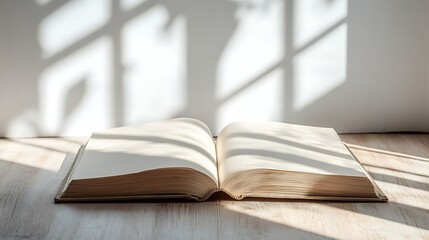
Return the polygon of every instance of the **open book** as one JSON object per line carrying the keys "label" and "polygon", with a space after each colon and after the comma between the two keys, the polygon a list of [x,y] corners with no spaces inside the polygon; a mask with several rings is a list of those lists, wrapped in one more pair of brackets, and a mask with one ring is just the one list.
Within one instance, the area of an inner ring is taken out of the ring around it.
{"label": "open book", "polygon": [[116,128],[94,133],[85,146],[81,148],[69,173],[55,198],[55,202],[100,201],[109,201],[154,198],[177,198],[184,197],[203,202],[215,192],[222,191],[237,200],[248,197],[359,201],[388,201],[386,197],[343,143],[334,129],[305,126],[273,122],[235,122],[224,128],[215,140],[206,124],[194,119],[182,118],[135,126]]}

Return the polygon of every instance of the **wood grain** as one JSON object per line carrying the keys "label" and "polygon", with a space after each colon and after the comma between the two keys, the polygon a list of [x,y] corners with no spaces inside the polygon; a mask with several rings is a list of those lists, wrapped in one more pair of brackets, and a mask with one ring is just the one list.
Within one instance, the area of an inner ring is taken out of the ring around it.
{"label": "wood grain", "polygon": [[286,239],[306,238],[329,239],[429,239],[429,134],[354,134],[341,136],[389,198],[389,203],[350,203],[283,201],[231,201],[219,196],[217,200],[202,203],[184,202],[119,203],[87,204],[53,204],[53,198],[61,182],[71,165],[71,159],[65,159],[66,153],[75,153],[86,139],[41,138],[29,139],[0,139],[0,239]]}

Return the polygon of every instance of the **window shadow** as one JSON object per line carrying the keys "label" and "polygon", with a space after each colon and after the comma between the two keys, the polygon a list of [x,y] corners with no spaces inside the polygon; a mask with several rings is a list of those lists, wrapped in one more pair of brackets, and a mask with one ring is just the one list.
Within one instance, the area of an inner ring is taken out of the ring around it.
{"label": "window shadow", "polygon": [[[81,141],[77,140],[73,140],[60,138],[11,138],[5,138],[6,141],[13,142],[23,145],[29,146],[37,148],[41,150],[47,150],[51,152],[64,153],[73,153],[82,145],[87,141],[83,137]],[[53,148],[52,145],[58,146]]]}
{"label": "window shadow", "polygon": [[[392,201],[388,203],[345,203],[262,200],[246,199],[242,201],[232,201],[221,196],[206,202],[150,202],[65,204],[54,204],[53,199],[61,182],[69,170],[73,161],[73,158],[66,158],[59,172],[55,173],[34,167],[30,167],[0,159],[0,205],[3,206],[0,212],[0,238],[26,238],[53,239],[57,238],[68,239],[91,236],[95,238],[120,238],[124,236],[137,237],[145,236],[163,238],[178,237],[180,233],[188,233],[187,238],[207,238],[208,235],[217,239],[236,238],[252,238],[256,236],[267,239],[277,239],[286,237],[297,238],[311,238],[332,239],[349,237],[337,232],[328,235],[312,229],[318,228],[323,225],[308,221],[297,227],[291,224],[292,214],[302,208],[309,210],[300,214],[300,221],[307,218],[336,223],[343,218],[326,220],[326,215],[317,209],[335,208],[334,214],[341,214],[344,218],[344,212],[356,213],[363,216],[375,217],[378,221],[398,223],[412,231],[419,229],[429,230],[429,209]],[[31,153],[33,147],[22,144],[21,153]],[[352,215],[346,218],[351,222],[357,223],[363,219]],[[377,236],[383,235],[387,229],[380,229]],[[59,152],[55,150],[46,149],[46,154]],[[94,234],[94,229],[100,229],[100,225],[103,230]],[[122,228],[107,227],[115,225]]]}
{"label": "window shadow", "polygon": [[401,169],[394,168],[381,166],[376,165],[372,164],[364,163],[366,164],[361,164],[367,167],[370,167],[384,170],[388,170],[394,172],[398,172],[407,174],[416,176],[425,177],[429,177],[429,175],[421,174],[413,172],[401,170]]}
{"label": "window shadow", "polygon": [[[0,159],[0,239],[46,239],[51,227],[54,223],[56,215],[61,212],[61,208],[54,205],[53,199],[63,179],[68,172],[74,159],[67,156],[61,147],[47,147],[36,144],[17,142],[12,142],[8,139],[1,139],[2,143],[0,147],[0,151],[4,155],[6,151],[13,151],[9,144],[17,145],[21,153],[11,159]],[[46,170],[41,167],[29,166],[14,162],[29,156],[39,160],[42,165],[47,155],[54,156],[59,153],[57,161],[63,161],[58,172],[54,172]],[[34,147],[38,147],[39,151],[34,151]],[[55,145],[60,145],[57,140]]]}
{"label": "window shadow", "polygon": [[[70,169],[73,159],[68,157],[58,173],[0,160],[0,191],[2,195],[0,202],[2,209],[0,213],[0,238],[75,239],[91,237],[95,239],[118,239],[127,236],[127,238],[139,238],[143,236],[162,239],[183,237],[187,239],[192,238],[196,239],[209,238],[223,239],[240,237],[251,238],[257,236],[270,239],[277,239],[282,236],[327,239],[334,239],[324,235],[253,216],[240,212],[232,211],[224,208],[221,201],[215,201],[199,203],[194,202],[144,203],[140,202],[128,203],[104,203],[54,204],[53,199],[62,180]],[[102,225],[102,231],[95,235],[93,230],[98,228]],[[119,229],[108,226],[122,226]],[[46,152],[52,152],[48,148]]]}
{"label": "window shadow", "polygon": [[171,144],[175,145],[194,150],[204,156],[208,159],[213,163],[217,162],[216,161],[210,153],[204,149],[196,145],[189,142],[183,140],[179,140],[171,138],[167,138],[156,136],[136,136],[112,134],[101,134],[99,133],[92,136],[95,139],[117,139],[128,140],[143,141],[147,141],[155,143],[162,143]]}
{"label": "window shadow", "polygon": [[403,186],[422,190],[427,191],[429,192],[429,183],[419,181],[391,175],[388,174],[371,172],[370,174],[374,179],[379,181],[382,182],[390,183]]}
{"label": "window shadow", "polygon": [[328,206],[339,209],[364,215],[370,216],[381,219],[402,224],[408,226],[416,227],[416,228],[429,230],[429,210],[422,208],[395,202],[388,202],[390,203],[379,204],[361,203],[349,205],[345,204],[329,204]]}
{"label": "window shadow", "polygon": [[[93,97],[91,89],[86,86],[87,79],[65,91],[66,103],[61,108],[65,111],[59,111],[55,117],[61,119],[56,131],[48,133],[41,121],[46,121],[47,116],[40,117],[44,113],[40,109],[47,106],[41,106],[36,89],[40,83],[36,80],[47,70],[101,38],[106,37],[112,42],[111,48],[112,52],[109,61],[112,78],[111,99],[106,100],[112,115],[105,118],[112,118],[111,127],[126,125],[124,118],[125,98],[129,95],[125,91],[125,75],[129,74],[128,67],[123,60],[125,42],[122,35],[126,24],[158,6],[168,11],[168,19],[164,27],[166,32],[178,17],[182,17],[186,20],[185,43],[185,65],[186,90],[183,109],[176,109],[172,112],[170,117],[194,117],[202,120],[212,129],[216,128],[220,107],[241,94],[276,70],[282,71],[280,93],[281,101],[278,120],[292,122],[301,117],[306,118],[306,112],[298,113],[293,110],[294,80],[295,76],[293,59],[302,52],[310,48],[329,36],[332,31],[347,23],[348,18],[342,18],[334,22],[299,48],[293,46],[296,25],[294,17],[296,5],[295,0],[281,1],[282,6],[279,29],[282,46],[280,57],[272,64],[263,69],[243,85],[222,99],[216,99],[216,92],[219,82],[219,65],[234,37],[241,25],[240,14],[257,9],[262,13],[267,12],[274,0],[266,0],[259,3],[221,0],[217,1],[175,0],[150,0],[142,1],[130,9],[124,8],[119,1],[109,0],[109,17],[105,24],[73,42],[46,59],[39,59],[42,51],[41,46],[32,46],[41,39],[37,32],[41,24],[47,17],[59,12],[70,2],[62,0],[49,2],[38,6],[33,2],[25,6],[21,3],[20,9],[35,14],[25,22],[32,34],[27,34],[33,43],[29,52],[33,60],[41,65],[30,75],[34,77],[31,94],[26,95],[26,106],[34,106],[35,118],[28,123],[30,128],[34,129],[36,135],[62,135],[67,125],[77,125],[73,120],[75,114],[84,116],[94,113],[103,113],[99,108],[81,113],[75,111],[86,104],[81,100]],[[25,107],[19,107],[13,110],[13,117],[26,111]],[[319,7],[329,6],[335,2],[322,2]],[[149,121],[150,116],[143,116],[141,122]],[[167,66],[159,66],[161,72]],[[10,118],[7,122],[14,122]]]}
{"label": "window shadow", "polygon": [[[197,203],[153,203],[97,204],[70,204],[64,207],[78,217],[66,219],[62,222],[55,222],[53,226],[62,229],[66,226],[71,226],[74,228],[69,232],[79,232],[79,235],[83,236],[87,235],[90,230],[89,226],[93,226],[93,217],[97,217],[97,219],[105,219],[109,216],[115,216],[115,218],[110,220],[109,224],[122,224],[129,221],[131,226],[139,226],[138,228],[147,238],[166,239],[176,238],[197,239],[237,239],[241,238],[246,239],[260,238],[267,239],[281,239],[285,237],[293,239],[297,238],[336,239],[331,237],[304,229],[310,227],[306,225],[301,228],[291,226],[274,220],[266,219],[241,212],[232,210],[227,208],[225,203],[221,202],[207,202]],[[119,232],[114,229],[108,229],[100,235],[101,238],[106,237],[118,238],[123,233]],[[131,231],[126,234],[132,238],[140,233],[135,231]],[[256,203],[247,203],[250,209]],[[272,206],[266,208],[274,209]],[[289,216],[283,215],[286,219]],[[81,222],[77,223],[80,217]],[[282,219],[278,215],[277,219]]]}
{"label": "window shadow", "polygon": [[232,149],[224,152],[225,159],[232,156],[247,155],[258,156],[264,157],[270,159],[270,161],[275,162],[283,163],[287,161],[287,162],[297,164],[297,165],[301,164],[326,171],[345,172],[353,172],[359,175],[359,172],[351,168],[341,166],[328,163],[329,162],[323,162],[316,159],[306,157],[290,153],[276,152],[278,151],[259,149],[246,149],[248,148],[243,149],[235,148],[237,149]]}
{"label": "window shadow", "polygon": [[228,138],[240,137],[244,138],[257,139],[274,142],[276,143],[283,144],[289,146],[293,146],[298,148],[317,152],[342,158],[349,158],[349,155],[344,154],[337,152],[325,149],[309,146],[305,144],[300,143],[296,141],[292,141],[278,137],[273,134],[269,134],[253,133],[239,132],[241,133],[233,133],[228,135]]}
{"label": "window shadow", "polygon": [[344,134],[340,137],[346,142],[349,147],[353,149],[371,152],[377,154],[388,155],[399,158],[419,161],[424,162],[429,162],[429,134],[411,133],[412,134],[403,133],[385,133],[383,134]]}

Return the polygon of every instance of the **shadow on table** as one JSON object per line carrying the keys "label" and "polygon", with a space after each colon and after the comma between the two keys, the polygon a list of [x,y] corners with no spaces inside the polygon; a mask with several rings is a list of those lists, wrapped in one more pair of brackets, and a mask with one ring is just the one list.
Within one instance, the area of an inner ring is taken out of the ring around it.
{"label": "shadow on table", "polygon": [[386,133],[384,134],[345,134],[341,135],[342,140],[355,146],[349,146],[349,148],[371,152],[376,154],[387,155],[395,158],[397,157],[412,160],[420,161],[429,163],[429,150],[428,146],[429,138],[429,134],[411,133],[403,133],[399,134],[393,133]]}
{"label": "shadow on table", "polygon": [[[135,239],[145,237],[165,239],[170,238],[200,238],[282,238],[287,235],[293,238],[302,237],[307,238],[330,239],[329,237],[320,234],[238,212],[226,209],[221,205],[227,200],[220,200],[226,196],[221,196],[208,202],[199,203],[195,202],[162,202],[116,203],[54,204],[53,199],[63,179],[71,167],[72,158],[66,158],[58,172],[49,171],[42,168],[33,167],[13,162],[14,159],[0,159],[0,223],[0,239],[103,239],[107,238],[118,239]],[[10,143],[20,145],[21,154],[31,153],[35,148],[44,148],[43,146],[19,141],[15,141]],[[61,149],[46,147],[44,153],[49,155],[49,152],[57,154],[64,153]]]}
{"label": "shadow on table", "polygon": [[[266,239],[301,238],[334,239],[330,236],[312,231],[315,223],[326,221],[330,224],[343,224],[326,220],[324,215],[319,213],[311,215],[308,223],[297,226],[291,226],[283,221],[290,222],[291,218],[299,217],[302,223],[303,216],[288,215],[287,209],[304,210],[308,208],[331,208],[335,211],[345,211],[417,228],[429,230],[429,209],[392,201],[388,203],[348,203],[287,201],[272,199],[246,199],[240,202],[232,200],[221,193],[216,194],[210,201],[198,203],[191,201],[173,202],[169,201],[116,203],[54,204],[53,199],[61,182],[71,167],[72,159],[65,160],[58,172],[54,172],[13,162],[8,159],[0,159],[0,234],[0,238],[13,239],[61,239],[73,239],[86,238],[97,239],[112,238],[116,239],[151,238],[217,238],[233,239],[242,238],[262,238]],[[380,176],[369,171],[377,180],[382,181],[387,177],[387,182],[398,184],[404,181],[394,176]],[[34,148],[33,146],[22,147],[21,152]],[[46,148],[47,155],[50,151],[58,152],[59,150]],[[428,191],[426,184],[419,189]],[[415,183],[405,181],[408,187]]]}
{"label": "shadow on table", "polygon": [[399,223],[405,225],[412,226],[417,228],[429,230],[429,210],[404,204],[390,201],[392,202],[381,204],[362,203],[350,204],[343,203],[341,204],[325,204],[328,206],[339,209],[360,214],[394,222]]}

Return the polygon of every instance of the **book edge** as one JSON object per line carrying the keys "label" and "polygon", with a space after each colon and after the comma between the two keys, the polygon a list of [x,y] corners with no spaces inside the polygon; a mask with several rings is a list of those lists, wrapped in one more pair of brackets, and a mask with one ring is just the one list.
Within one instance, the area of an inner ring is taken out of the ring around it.
{"label": "book edge", "polygon": [[78,160],[83,153],[85,148],[86,144],[82,145],[81,145],[77,153],[75,154],[71,153],[67,153],[65,157],[65,159],[69,157],[74,155],[74,159],[72,164],[70,168],[59,187],[59,188],[54,198],[54,200],[56,203],[59,198],[60,200],[68,184],[69,180],[77,165]]}
{"label": "book edge", "polygon": [[343,143],[344,145],[350,153],[353,158],[360,166],[363,170],[366,176],[372,184],[373,185],[375,194],[376,194],[381,201],[385,201],[386,202],[388,201],[388,197],[387,196],[376,183],[369,173],[367,171],[362,165],[361,163],[356,156],[350,149],[344,141]]}
{"label": "book edge", "polygon": [[[193,200],[197,202],[203,202],[210,199],[211,195],[206,198],[198,198],[194,196],[186,195],[150,195],[128,196],[106,197],[80,198],[55,198],[55,203],[80,203],[103,202],[122,202],[127,201],[150,200],[165,200],[184,199]],[[318,196],[305,196],[293,195],[271,194],[264,195],[254,194],[250,194],[239,196],[232,196],[226,192],[224,192],[234,200],[238,201],[242,200],[246,198],[257,198],[263,200],[268,200],[270,199],[278,201],[281,200],[315,200],[328,201],[351,202],[387,202],[387,199],[381,198],[364,198],[342,197]],[[216,192],[223,191],[221,190],[217,190]]]}
{"label": "book edge", "polygon": [[[358,159],[350,149],[345,142],[342,142],[356,162],[360,165],[369,181],[372,183],[377,198],[340,197],[324,196],[308,196],[284,194],[249,194],[237,196],[226,190],[221,188],[214,189],[202,197],[198,197],[190,195],[176,194],[154,195],[119,196],[111,197],[102,197],[66,198],[62,197],[67,185],[80,157],[84,151],[86,144],[81,146],[75,156],[71,167],[61,184],[54,199],[54,203],[91,202],[115,202],[135,200],[176,199],[186,199],[200,201],[205,201],[211,197],[216,192],[223,192],[230,196],[232,199],[239,200],[248,197],[275,199],[296,200],[315,200],[338,201],[361,202],[361,201],[380,202],[387,202],[388,198],[375,182],[359,161]],[[75,154],[68,153],[65,158]]]}

